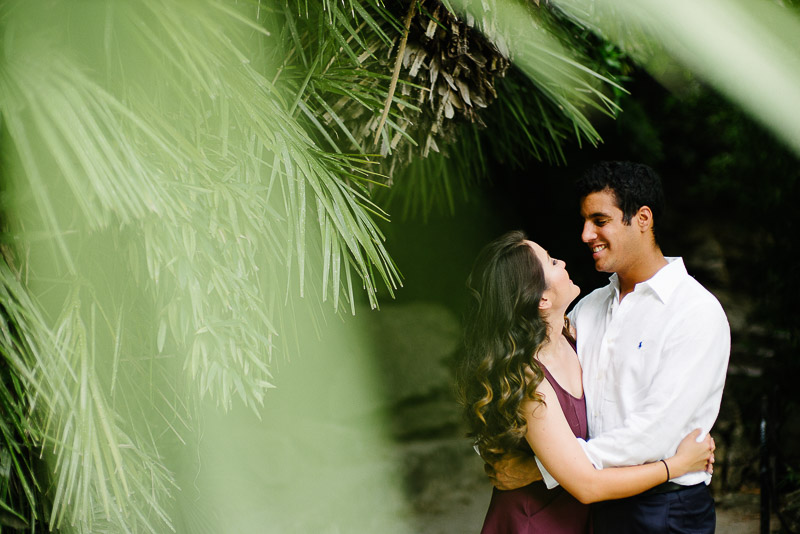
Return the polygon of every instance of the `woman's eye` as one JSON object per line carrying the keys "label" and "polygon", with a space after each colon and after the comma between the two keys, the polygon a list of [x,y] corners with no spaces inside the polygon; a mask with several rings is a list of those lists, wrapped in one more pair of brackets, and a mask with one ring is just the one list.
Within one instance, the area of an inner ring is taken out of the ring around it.
{"label": "woman's eye", "polygon": [[552,259],[552,263],[554,266],[557,265],[558,260],[554,259]]}

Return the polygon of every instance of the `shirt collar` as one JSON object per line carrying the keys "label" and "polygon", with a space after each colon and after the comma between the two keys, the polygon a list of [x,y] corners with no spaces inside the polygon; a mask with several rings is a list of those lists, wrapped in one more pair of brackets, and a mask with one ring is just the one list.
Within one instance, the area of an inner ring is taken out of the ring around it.
{"label": "shirt collar", "polygon": [[[681,278],[688,274],[683,261],[681,257],[665,257],[668,264],[661,268],[654,276],[647,280],[636,285],[635,291],[639,286],[645,287],[649,287],[662,302],[666,303],[669,298],[680,283]],[[619,279],[617,274],[613,273],[609,278],[611,290],[615,296],[619,296]]]}

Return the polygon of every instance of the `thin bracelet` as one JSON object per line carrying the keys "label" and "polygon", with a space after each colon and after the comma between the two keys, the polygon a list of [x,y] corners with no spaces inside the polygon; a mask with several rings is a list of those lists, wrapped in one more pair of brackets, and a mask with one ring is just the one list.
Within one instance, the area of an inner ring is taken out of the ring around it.
{"label": "thin bracelet", "polygon": [[661,459],[663,460],[660,460],[664,465],[666,469],[667,477],[667,483],[670,479],[670,473],[669,468],[665,460]]}

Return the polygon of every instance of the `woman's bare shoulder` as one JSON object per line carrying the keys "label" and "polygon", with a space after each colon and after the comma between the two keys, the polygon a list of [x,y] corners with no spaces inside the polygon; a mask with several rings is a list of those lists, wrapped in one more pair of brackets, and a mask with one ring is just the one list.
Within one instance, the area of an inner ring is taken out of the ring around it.
{"label": "woman's bare shoulder", "polygon": [[[522,408],[528,417],[532,416],[540,418],[545,416],[550,408],[560,409],[560,404],[553,387],[547,379],[543,378],[537,386],[535,391],[536,399],[526,399],[522,404]],[[529,371],[532,377],[532,371]]]}

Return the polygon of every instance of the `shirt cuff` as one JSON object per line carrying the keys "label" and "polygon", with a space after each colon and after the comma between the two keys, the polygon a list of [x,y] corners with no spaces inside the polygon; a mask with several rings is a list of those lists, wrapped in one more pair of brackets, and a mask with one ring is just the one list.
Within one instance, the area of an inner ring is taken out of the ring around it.
{"label": "shirt cuff", "polygon": [[534,456],[535,460],[540,471],[542,475],[543,480],[545,483],[547,488],[550,489],[560,485],[546,469],[537,456]]}
{"label": "shirt cuff", "polygon": [[577,438],[578,443],[580,444],[584,452],[590,461],[596,469],[602,469],[605,467],[601,459],[594,454],[592,450],[588,445],[588,444],[585,440],[581,438]]}

